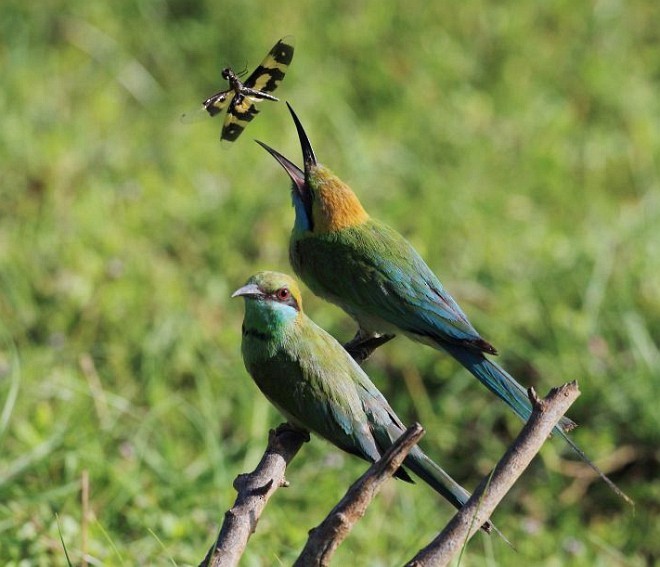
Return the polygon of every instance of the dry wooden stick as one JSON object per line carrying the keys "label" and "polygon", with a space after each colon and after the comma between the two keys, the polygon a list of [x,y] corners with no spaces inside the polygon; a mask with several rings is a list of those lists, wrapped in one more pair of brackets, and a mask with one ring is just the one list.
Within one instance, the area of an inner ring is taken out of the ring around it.
{"label": "dry wooden stick", "polygon": [[223,524],[215,543],[209,551],[199,567],[231,567],[237,565],[245,549],[249,538],[256,528],[257,523],[268,501],[275,491],[282,486],[286,486],[285,473],[286,467],[296,454],[304,442],[309,441],[309,434],[286,424],[282,424],[275,430],[270,430],[268,446],[258,466],[252,473],[239,475],[234,482],[234,487],[238,493],[234,506],[226,512]]}
{"label": "dry wooden stick", "polygon": [[580,394],[576,381],[554,388],[543,401],[538,398],[533,388],[528,389],[528,393],[533,406],[532,415],[514,442],[499,462],[492,473],[483,480],[468,501],[438,536],[409,562],[405,567],[439,567],[447,565],[463,546],[480,528],[529,464],[543,444],[560,418]]}
{"label": "dry wooden stick", "polygon": [[294,564],[294,567],[327,566],[337,548],[348,535],[352,528],[364,514],[366,509],[385,481],[394,475],[401,465],[410,451],[423,435],[425,431],[419,423],[415,423],[384,453],[382,457],[367,470],[349,489],[343,498],[332,510],[320,525],[310,531],[308,540],[300,555]]}

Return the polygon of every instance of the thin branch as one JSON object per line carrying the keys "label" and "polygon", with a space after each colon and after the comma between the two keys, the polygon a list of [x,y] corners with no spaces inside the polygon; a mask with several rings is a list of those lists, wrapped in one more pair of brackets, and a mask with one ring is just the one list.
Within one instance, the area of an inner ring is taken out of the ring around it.
{"label": "thin branch", "polygon": [[234,487],[238,493],[234,506],[226,512],[223,524],[215,543],[209,550],[199,567],[231,567],[237,565],[245,549],[249,538],[256,529],[257,523],[268,501],[277,489],[288,484],[285,479],[286,467],[296,454],[304,442],[309,441],[309,434],[287,424],[282,424],[275,430],[270,430],[268,446],[258,466],[252,473],[239,475],[234,482]]}
{"label": "thin branch", "polygon": [[514,443],[507,451],[490,475],[485,478],[468,501],[438,536],[409,562],[405,567],[438,567],[447,565],[479,528],[491,515],[496,507],[529,464],[550,434],[556,423],[580,394],[576,381],[554,388],[543,401],[538,398],[533,388],[528,389],[528,393],[533,406],[532,414]]}
{"label": "thin branch", "polygon": [[372,465],[349,489],[343,498],[332,510],[321,524],[309,532],[309,538],[293,567],[327,566],[337,548],[348,535],[353,527],[363,516],[368,506],[377,493],[384,482],[395,474],[411,450],[423,435],[425,431],[419,423],[415,423],[402,434],[377,462]]}

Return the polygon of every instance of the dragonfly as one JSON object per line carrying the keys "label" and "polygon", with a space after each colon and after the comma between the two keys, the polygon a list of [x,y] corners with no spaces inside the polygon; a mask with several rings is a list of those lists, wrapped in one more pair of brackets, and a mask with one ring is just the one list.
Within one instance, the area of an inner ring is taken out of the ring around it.
{"label": "dragonfly", "polygon": [[280,100],[271,94],[277,87],[282,80],[293,58],[294,48],[292,36],[287,36],[276,43],[259,66],[254,70],[243,83],[239,77],[232,69],[228,67],[222,70],[222,77],[229,82],[229,88],[215,93],[202,102],[205,111],[212,117],[227,109],[226,115],[221,134],[221,140],[232,142],[238,138],[248,124],[259,111],[255,104],[263,100],[276,101]]}

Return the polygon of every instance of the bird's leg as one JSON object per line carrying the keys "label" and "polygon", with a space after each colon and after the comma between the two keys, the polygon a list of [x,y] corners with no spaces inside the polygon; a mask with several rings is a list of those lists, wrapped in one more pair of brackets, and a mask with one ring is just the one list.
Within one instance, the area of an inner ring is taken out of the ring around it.
{"label": "bird's leg", "polygon": [[308,430],[300,427],[290,422],[284,422],[279,425],[275,430],[271,430],[269,434],[269,441],[271,442],[279,436],[288,433],[292,433],[301,437],[304,439],[304,442],[308,442],[310,439],[310,435]]}
{"label": "bird's leg", "polygon": [[366,332],[359,328],[353,339],[342,346],[358,364],[362,364],[365,360],[371,356],[376,349],[394,338],[395,334],[381,334],[370,332]]}

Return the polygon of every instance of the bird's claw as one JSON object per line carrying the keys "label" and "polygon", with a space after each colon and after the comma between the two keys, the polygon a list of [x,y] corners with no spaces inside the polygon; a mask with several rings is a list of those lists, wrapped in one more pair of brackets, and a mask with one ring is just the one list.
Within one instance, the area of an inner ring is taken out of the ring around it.
{"label": "bird's claw", "polygon": [[393,339],[396,336],[392,334],[367,334],[359,329],[354,338],[342,346],[358,364],[362,364],[365,360],[371,356],[376,349]]}

